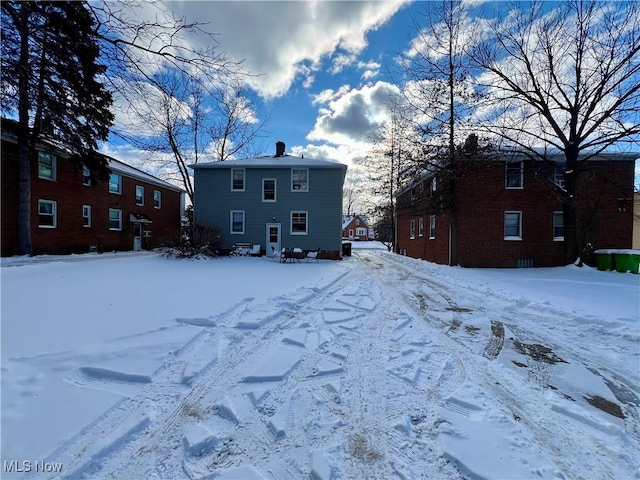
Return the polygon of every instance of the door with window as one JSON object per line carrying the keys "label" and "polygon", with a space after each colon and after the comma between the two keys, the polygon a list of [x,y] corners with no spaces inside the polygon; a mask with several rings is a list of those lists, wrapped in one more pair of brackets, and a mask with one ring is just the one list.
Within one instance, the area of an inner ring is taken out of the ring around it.
{"label": "door with window", "polygon": [[134,229],[133,238],[133,250],[136,251],[140,251],[142,248],[142,224],[137,222],[136,222],[134,223],[133,224],[133,231]]}
{"label": "door with window", "polygon": [[280,234],[281,228],[281,224],[266,224],[266,252],[268,256],[273,256],[275,252],[279,252],[281,248],[281,238]]}

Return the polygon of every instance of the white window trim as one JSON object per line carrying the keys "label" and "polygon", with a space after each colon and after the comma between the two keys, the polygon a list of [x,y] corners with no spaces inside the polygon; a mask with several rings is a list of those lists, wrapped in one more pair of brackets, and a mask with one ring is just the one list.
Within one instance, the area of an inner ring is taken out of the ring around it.
{"label": "white window trim", "polygon": [[409,234],[410,234],[409,238],[411,239],[415,239],[415,219],[411,219],[413,220],[410,220],[410,230]]}
{"label": "white window trim", "polygon": [[[517,162],[505,162],[505,189],[512,190],[522,190],[524,187],[524,161],[519,161]],[[518,163],[520,164],[520,186],[512,187],[508,185],[508,169],[509,165],[513,165]]]}
{"label": "white window trim", "polygon": [[[145,202],[145,187],[140,185],[136,185],[135,188],[135,202],[136,206],[144,206]],[[141,203],[138,203],[138,189],[142,189],[142,198]]]}
{"label": "white window trim", "polygon": [[38,199],[38,217],[40,214],[40,203],[48,203],[52,204],[53,208],[52,209],[53,225],[40,225],[40,222],[38,222],[38,227],[45,229],[57,229],[57,202],[55,201],[43,199]]}
{"label": "white window trim", "polygon": [[[290,225],[290,235],[308,235],[309,229],[309,218],[308,211],[302,211],[296,210],[294,211],[290,211],[290,217],[289,215]],[[295,214],[305,214],[305,221],[306,219],[305,226],[306,228],[304,232],[294,232],[293,229],[293,215]]]}
{"label": "white window trim", "polygon": [[433,177],[431,180],[429,188],[430,192],[430,197],[433,197],[435,194],[437,190],[437,181],[436,177]]}
{"label": "white window trim", "polygon": [[[231,168],[231,183],[230,187],[231,191],[236,192],[244,192],[246,188],[246,172],[244,168]],[[237,171],[241,171],[242,173],[242,187],[243,188],[239,189],[234,188],[234,172]]]}
{"label": "white window trim", "polygon": [[[309,190],[309,169],[307,168],[292,168],[291,171],[291,191],[294,192],[308,192]],[[302,171],[302,170],[306,171],[306,189],[294,189],[294,171]]]}
{"label": "white window trim", "polygon": [[505,211],[503,218],[503,234],[506,229],[506,214],[519,214],[519,230],[520,236],[509,236],[505,235],[503,240],[510,241],[522,241],[522,222],[523,218],[522,211]]}
{"label": "white window trim", "polygon": [[[262,181],[262,202],[267,203],[273,203],[277,201],[277,180],[274,178],[263,178]],[[265,199],[265,181],[273,181],[274,185],[274,198],[273,200],[267,199]]]}
{"label": "white window trim", "polygon": [[111,228],[113,227],[109,226],[109,230],[112,231],[122,231],[123,226],[122,211],[123,210],[109,208],[109,214],[108,221],[110,225],[111,219],[111,212],[118,212],[119,226],[118,228]]}
{"label": "white window trim", "polygon": [[[245,211],[243,210],[231,210],[230,213],[230,234],[233,235],[241,235],[245,233],[245,228],[246,218]],[[235,213],[241,213],[242,215],[242,231],[238,232],[237,231],[233,231],[233,217]]]}
{"label": "white window trim", "polygon": [[423,237],[424,235],[424,217],[420,217],[418,223],[418,235],[419,237]]}
{"label": "white window trim", "polygon": [[[122,195],[123,178],[121,174],[112,172],[109,179],[108,184],[108,189],[109,193],[113,194]],[[111,175],[117,175],[119,179],[118,182],[118,191],[115,191],[111,190]]]}
{"label": "white window trim", "polygon": [[367,234],[367,232],[365,228],[363,227],[357,227],[356,230],[356,236],[366,236]]}
{"label": "white window trim", "polygon": [[[553,224],[552,226],[553,230],[552,233],[555,233],[556,226],[555,217],[556,214],[562,214],[563,216],[563,211],[554,211],[552,215],[553,220]],[[564,236],[557,236],[553,235],[553,241],[557,241],[559,242],[564,241]],[[563,230],[564,228],[564,221],[563,223]]]}
{"label": "white window trim", "polygon": [[[57,158],[55,155],[47,153],[42,151],[38,151],[38,178],[51,181],[57,181]],[[50,177],[40,175],[40,170],[39,166],[40,160],[40,154],[47,155],[52,158],[52,162],[51,167],[52,176]]]}
{"label": "white window trim", "polygon": [[[92,209],[91,205],[83,205],[82,207],[83,227],[84,228],[91,228],[92,226]],[[88,225],[84,225],[84,219],[87,218],[88,220]],[[85,212],[88,212],[88,215],[85,215]]]}
{"label": "white window trim", "polygon": [[[154,190],[153,203],[155,209],[161,209],[162,205],[162,191],[158,190]],[[158,205],[156,205],[156,193],[160,194],[159,195],[158,200]]]}
{"label": "white window trim", "polygon": [[429,239],[431,240],[435,239],[436,218],[436,216],[435,215],[431,215],[430,218],[429,231],[430,229],[429,235]]}

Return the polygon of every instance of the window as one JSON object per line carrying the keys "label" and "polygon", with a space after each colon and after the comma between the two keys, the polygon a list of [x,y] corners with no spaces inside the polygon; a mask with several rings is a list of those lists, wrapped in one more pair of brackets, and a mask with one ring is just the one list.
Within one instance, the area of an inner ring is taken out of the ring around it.
{"label": "window", "polygon": [[555,167],[554,176],[554,180],[555,184],[563,188],[564,188],[565,182],[564,177],[565,171],[566,169],[564,164],[556,164]]}
{"label": "window", "polygon": [[357,218],[355,220],[355,225],[358,226],[360,225],[360,220],[361,219]]}
{"label": "window", "polygon": [[308,233],[307,216],[307,212],[297,211],[293,211],[291,214],[291,234],[296,235],[305,235]]}
{"label": "window", "polygon": [[422,237],[423,235],[424,237],[424,218],[422,217],[419,218],[418,227],[418,236]]}
{"label": "window", "polygon": [[230,213],[231,230],[231,234],[244,234],[245,224],[245,212],[238,210],[232,210]]}
{"label": "window", "polygon": [[433,177],[431,181],[430,182],[430,188],[429,186],[430,195],[432,198],[435,194],[437,189],[437,182],[436,177]]}
{"label": "window", "polygon": [[38,222],[40,228],[57,228],[57,202],[53,201],[45,200],[38,200]]}
{"label": "window", "polygon": [[121,175],[115,173],[111,173],[109,179],[109,191],[110,193],[121,194],[122,192],[122,179]]}
{"label": "window", "polygon": [[505,189],[519,189],[523,188],[523,161],[517,162],[507,162],[506,166]]}
{"label": "window", "polygon": [[522,212],[505,212],[504,221],[504,240],[522,240]]}
{"label": "window", "polygon": [[86,186],[90,186],[92,185],[90,169],[86,166],[83,165],[82,172],[82,184]]}
{"label": "window", "polygon": [[231,191],[245,191],[245,169],[235,169],[231,169]]}
{"label": "window", "polygon": [[135,201],[136,205],[140,206],[144,206],[144,187],[142,186],[136,185],[135,190]]}
{"label": "window", "polygon": [[564,241],[564,232],[563,211],[557,211],[553,213],[553,241]]}
{"label": "window", "polygon": [[410,223],[410,239],[415,239],[415,220],[411,220]]}
{"label": "window", "polygon": [[276,179],[263,179],[262,202],[276,202]]}
{"label": "window", "polygon": [[367,232],[367,231],[365,228],[359,227],[357,228],[356,229],[356,236],[366,236]]}
{"label": "window", "polygon": [[122,230],[122,211],[118,209],[109,209],[109,230],[119,231]]}
{"label": "window", "polygon": [[435,239],[436,227],[436,217],[435,215],[431,215],[430,218],[430,226],[429,239]]}
{"label": "window", "polygon": [[292,169],[292,190],[297,191],[308,191],[308,169]]}
{"label": "window", "polygon": [[154,190],[153,200],[154,206],[154,208],[159,209],[161,208],[161,203],[162,196],[161,191],[157,190]]}
{"label": "window", "polygon": [[41,152],[38,152],[38,177],[44,179],[52,180],[56,180],[56,157],[53,155]]}
{"label": "window", "polygon": [[92,207],[89,205],[83,205],[82,208],[83,223],[83,227],[91,227],[92,221]]}

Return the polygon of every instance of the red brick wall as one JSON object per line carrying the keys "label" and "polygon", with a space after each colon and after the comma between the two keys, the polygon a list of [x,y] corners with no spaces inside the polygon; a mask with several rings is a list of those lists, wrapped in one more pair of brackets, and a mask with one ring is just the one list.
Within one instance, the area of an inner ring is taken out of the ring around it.
{"label": "red brick wall", "polygon": [[[56,181],[38,178],[37,162],[32,160],[31,173],[31,225],[33,254],[59,254],[88,252],[91,244],[100,244],[107,250],[133,250],[134,225],[129,219],[131,212],[143,213],[151,218],[153,224],[143,225],[143,229],[152,232],[144,247],[155,248],[168,238],[177,238],[180,231],[180,193],[129,177],[122,176],[122,195],[109,193],[107,181],[91,187],[83,185],[81,171],[75,171],[73,164],[58,157]],[[15,156],[10,155],[14,145],[3,143],[2,158],[2,256],[15,254],[15,242],[18,176]],[[57,228],[39,228],[38,199],[57,201]],[[122,231],[109,231],[108,213],[110,208],[122,210]],[[83,227],[82,205],[90,205],[92,209],[92,227]],[[142,185],[145,189],[145,206],[135,206],[135,185]],[[153,190],[160,190],[162,194],[161,209],[153,208]]]}
{"label": "red brick wall", "polygon": [[[562,211],[562,204],[554,192],[535,178],[536,163],[525,161],[523,189],[505,189],[505,163],[495,162],[457,180],[458,264],[467,267],[516,267],[519,258],[533,259],[533,266],[554,266],[563,264],[563,242],[553,240],[553,211]],[[633,219],[632,206],[633,178],[634,162],[595,161],[582,164],[587,171],[581,174],[578,191],[578,222],[579,248],[589,241],[595,248],[631,248]],[[448,261],[448,218],[446,214],[438,215],[436,221],[436,240],[428,240],[428,214],[425,214],[425,238],[418,237],[418,218],[423,210],[429,210],[428,198],[409,211],[398,209],[398,250],[406,249],[406,255],[444,264]],[[504,240],[504,215],[505,211],[522,211],[522,240]],[[409,239],[409,223],[413,217],[416,221],[416,239]],[[618,211],[621,198],[628,198],[625,212]],[[398,198],[398,204],[402,205],[410,197],[408,192]]]}
{"label": "red brick wall", "polygon": [[[397,199],[398,211],[396,226],[397,247],[396,251],[414,258],[420,258],[440,264],[449,264],[449,238],[450,222],[448,214],[439,212],[437,207],[429,196],[428,185],[428,180],[422,189],[415,189],[420,192],[412,202],[410,192],[406,192]],[[435,238],[430,238],[430,215],[435,215]],[[415,238],[410,238],[410,226],[411,220],[415,220]],[[424,236],[419,235],[419,218],[424,220]]]}

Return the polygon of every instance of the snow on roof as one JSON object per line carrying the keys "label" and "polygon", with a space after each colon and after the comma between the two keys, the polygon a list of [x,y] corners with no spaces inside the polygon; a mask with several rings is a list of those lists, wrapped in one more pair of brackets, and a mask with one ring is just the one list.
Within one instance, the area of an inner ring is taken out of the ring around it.
{"label": "snow on roof", "polygon": [[314,159],[288,155],[278,157],[270,156],[266,156],[238,159],[223,161],[203,163],[188,165],[193,169],[226,168],[240,167],[245,168],[290,168],[294,167],[313,168],[338,168],[346,170],[347,166],[341,163],[331,161]]}
{"label": "snow on roof", "polygon": [[111,157],[104,155],[108,160],[110,169],[115,172],[120,173],[129,177],[137,179],[178,192],[183,192],[183,189],[175,185],[171,184],[152,175],[120,161]]}

